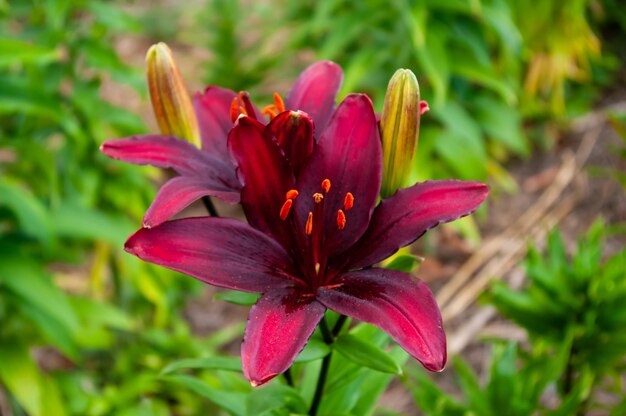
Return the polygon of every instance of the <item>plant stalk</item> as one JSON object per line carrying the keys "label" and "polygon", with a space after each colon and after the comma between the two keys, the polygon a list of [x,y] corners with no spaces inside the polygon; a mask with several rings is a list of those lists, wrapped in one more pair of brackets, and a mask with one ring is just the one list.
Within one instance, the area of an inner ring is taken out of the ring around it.
{"label": "plant stalk", "polygon": [[210,197],[206,196],[202,196],[202,201],[210,216],[213,217],[219,217],[219,215]]}
{"label": "plant stalk", "polygon": [[[309,412],[309,415],[316,416],[322,397],[329,370],[330,362],[332,355],[332,351],[324,357],[320,371],[316,388]],[[347,318],[348,317],[342,315],[338,319],[331,332],[328,327],[325,317],[320,321],[320,328],[324,342],[328,345],[331,345],[341,330]]]}

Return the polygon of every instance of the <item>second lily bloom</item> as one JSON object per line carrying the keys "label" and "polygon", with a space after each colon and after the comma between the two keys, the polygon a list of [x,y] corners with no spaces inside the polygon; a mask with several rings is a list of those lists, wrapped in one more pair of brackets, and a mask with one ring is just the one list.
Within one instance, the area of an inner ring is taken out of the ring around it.
{"label": "second lily bloom", "polygon": [[[194,202],[205,196],[213,196],[229,203],[239,203],[241,186],[237,177],[227,146],[228,133],[233,126],[232,111],[233,103],[239,103],[249,117],[263,121],[263,115],[251,102],[247,93],[238,93],[215,86],[208,86],[203,93],[198,92],[190,99],[170,51],[165,44],[156,44],[147,53],[148,81],[154,112],[162,134],[138,135],[126,138],[106,141],[101,147],[102,152],[110,157],[130,163],[173,169],[177,175],[166,182],[160,189],[155,199],[145,214],[143,221],[143,227],[154,227],[166,221]],[[336,98],[343,76],[340,67],[331,62],[321,61],[310,66],[301,73],[283,104],[286,110],[300,110],[306,112],[315,123],[315,137],[320,134],[334,111]]]}

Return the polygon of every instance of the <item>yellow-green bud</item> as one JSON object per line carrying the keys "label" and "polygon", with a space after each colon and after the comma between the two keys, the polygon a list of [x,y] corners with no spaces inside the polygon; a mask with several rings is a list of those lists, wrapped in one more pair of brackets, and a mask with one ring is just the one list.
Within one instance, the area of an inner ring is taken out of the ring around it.
{"label": "yellow-green bud", "polygon": [[146,55],[147,67],[147,78],[151,100],[156,119],[162,134],[167,135],[173,135],[189,141],[199,147],[201,144],[198,124],[191,100],[170,49],[165,43],[160,42],[150,47]]}
{"label": "yellow-green bud", "polygon": [[381,196],[384,198],[392,195],[400,188],[404,186],[406,181],[410,174],[412,162],[417,148],[421,108],[418,82],[413,72],[407,69],[398,69],[390,80],[386,94],[380,123],[383,157],[383,173],[381,189]]}

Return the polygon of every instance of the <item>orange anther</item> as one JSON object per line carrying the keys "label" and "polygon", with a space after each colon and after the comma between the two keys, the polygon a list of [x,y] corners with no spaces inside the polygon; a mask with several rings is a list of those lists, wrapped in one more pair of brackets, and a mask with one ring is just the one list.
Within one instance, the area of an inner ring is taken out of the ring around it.
{"label": "orange anther", "polygon": [[321,184],[321,186],[325,193],[327,193],[329,192],[331,187],[331,183],[329,179],[324,179]]}
{"label": "orange anther", "polygon": [[281,96],[276,92],[275,92],[273,96],[275,105],[275,109],[280,113],[284,112],[285,110],[284,102]]}
{"label": "orange anther", "polygon": [[281,208],[280,212],[280,216],[281,220],[285,221],[289,213],[293,203],[293,199],[287,199]]}
{"label": "orange anther", "polygon": [[349,210],[353,207],[354,203],[354,195],[349,192],[347,193],[346,194],[344,200],[344,208],[347,212]]}
{"label": "orange anther", "polygon": [[313,213],[311,212],[309,212],[307,221],[305,227],[305,231],[306,235],[310,236],[312,232],[313,224]]}
{"label": "orange anther", "polygon": [[320,193],[314,193],[313,196],[314,202],[317,204],[321,202],[323,200],[324,196]]}
{"label": "orange anther", "polygon": [[272,105],[268,105],[264,107],[261,112],[264,115],[269,115],[270,119],[271,120],[272,120],[276,117],[275,106]]}
{"label": "orange anther", "polygon": [[286,194],[286,199],[295,199],[299,194],[299,192],[297,190],[293,189],[291,190],[289,190]]}
{"label": "orange anther", "polygon": [[240,114],[242,114],[248,116],[248,114],[244,106],[240,104],[239,109]]}
{"label": "orange anther", "polygon": [[345,227],[347,221],[346,218],[344,211],[343,212],[340,208],[337,213],[337,225],[339,230],[343,230]]}
{"label": "orange anther", "polygon": [[231,121],[234,122],[238,119],[239,113],[239,102],[238,97],[234,97],[233,101],[232,101],[230,109],[230,113]]}

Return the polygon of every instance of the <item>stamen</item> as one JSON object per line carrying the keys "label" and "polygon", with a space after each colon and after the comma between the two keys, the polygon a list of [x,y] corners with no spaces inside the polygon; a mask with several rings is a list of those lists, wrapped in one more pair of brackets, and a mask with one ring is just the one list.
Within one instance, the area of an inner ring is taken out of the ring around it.
{"label": "stamen", "polygon": [[284,112],[285,110],[284,102],[281,96],[276,92],[275,92],[273,96],[275,105],[275,109],[280,113]]}
{"label": "stamen", "polygon": [[287,199],[281,208],[280,212],[280,216],[281,220],[285,221],[288,216],[293,203],[293,199]]}
{"label": "stamen", "polygon": [[309,212],[307,221],[305,227],[305,232],[307,236],[310,236],[312,232],[313,224],[313,213],[311,212]]}
{"label": "stamen", "polygon": [[295,199],[301,194],[297,191],[298,190],[292,189],[288,191],[287,192],[287,196],[286,194],[285,198],[290,199]]}
{"label": "stamen", "polygon": [[343,230],[345,227],[347,221],[346,218],[345,213],[340,209],[337,214],[337,225],[339,230]]}
{"label": "stamen", "polygon": [[319,274],[320,268],[320,263],[315,263],[315,270],[316,274]]}
{"label": "stamen", "polygon": [[239,108],[240,115],[241,114],[248,116],[248,112],[247,112],[245,107],[240,105]]}
{"label": "stamen", "polygon": [[242,91],[240,92],[239,93],[239,99],[244,109],[242,113],[246,115],[256,119],[254,107],[250,99],[249,95],[247,91]]}
{"label": "stamen", "polygon": [[267,115],[271,118],[269,119],[272,120],[276,117],[275,106],[273,105],[267,105],[261,111],[263,115]]}
{"label": "stamen", "polygon": [[313,196],[314,201],[317,205],[318,204],[323,200],[324,196],[320,193],[314,193]]}
{"label": "stamen", "polygon": [[232,101],[230,109],[230,113],[231,121],[234,123],[237,119],[240,113],[239,112],[239,104],[238,97],[234,97],[233,101]]}
{"label": "stamen", "polygon": [[331,183],[329,179],[324,179],[322,182],[321,186],[325,193],[327,193],[329,192],[331,187]]}
{"label": "stamen", "polygon": [[344,207],[345,211],[348,211],[349,210],[353,207],[354,203],[354,195],[349,192],[345,195],[344,202]]}

